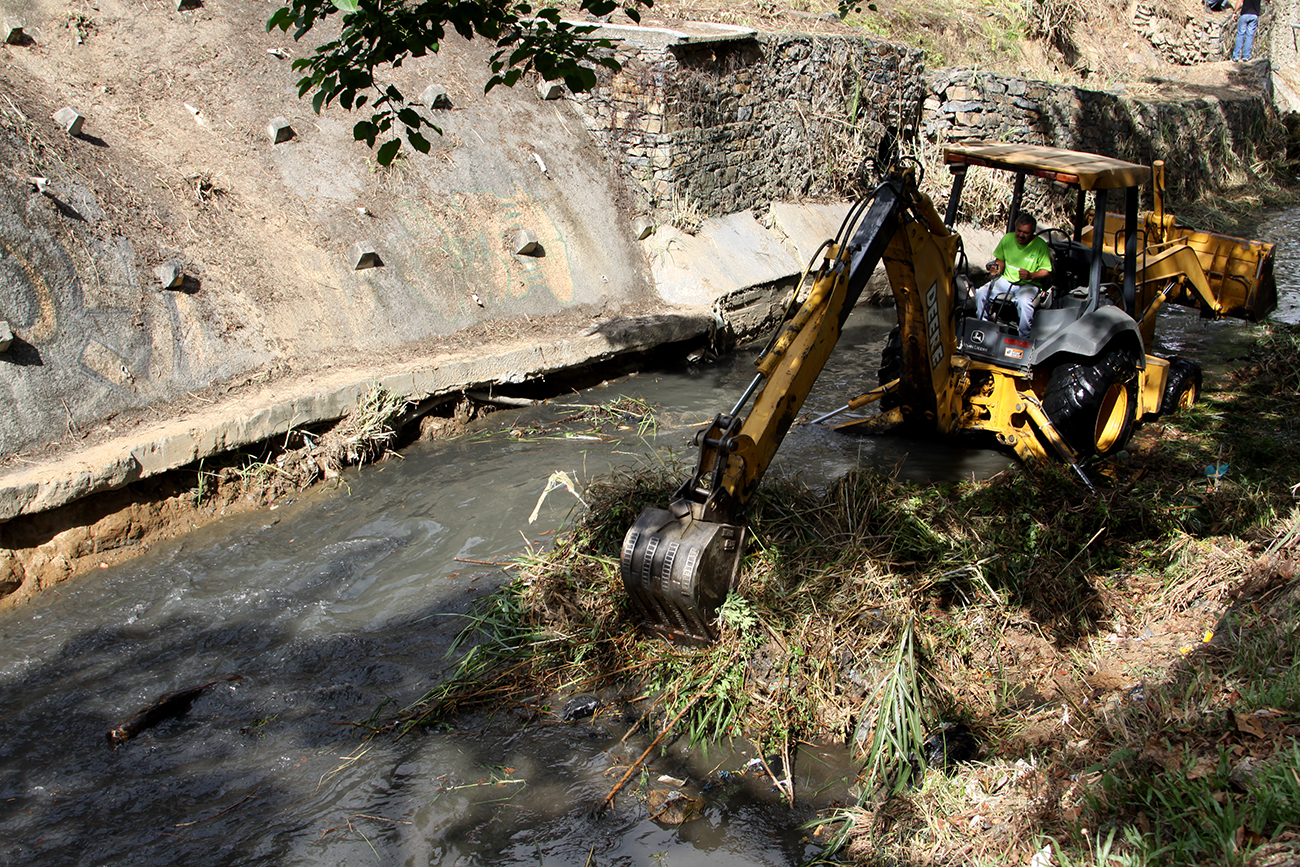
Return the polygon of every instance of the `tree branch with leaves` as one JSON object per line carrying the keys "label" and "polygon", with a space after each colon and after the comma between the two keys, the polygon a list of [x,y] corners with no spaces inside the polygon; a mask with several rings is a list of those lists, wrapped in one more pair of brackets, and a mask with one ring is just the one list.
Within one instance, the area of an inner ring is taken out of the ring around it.
{"label": "tree branch with leaves", "polygon": [[[335,103],[350,111],[370,107],[370,117],[354,124],[353,137],[373,148],[380,141],[376,156],[380,164],[389,165],[402,147],[402,136],[417,152],[428,153],[431,144],[421,130],[441,131],[396,85],[377,82],[376,74],[384,69],[400,67],[404,61],[437,53],[450,29],[468,40],[477,36],[495,41],[496,50],[489,61],[491,73],[484,92],[499,85],[512,86],[531,71],[548,81],[562,80],[571,92],[584,92],[595,86],[597,66],[616,72],[622,67],[612,55],[612,42],[590,36],[599,25],[567,22],[553,5],[534,6],[523,0],[291,0],[269,18],[267,30],[291,31],[296,41],[341,14],[340,35],[293,62],[293,69],[304,73],[298,84],[300,98],[311,94],[315,113]],[[654,0],[581,0],[578,12],[604,18],[619,9],[633,22],[639,22],[641,9],[650,7]],[[404,128],[402,135],[393,131],[396,124]]]}

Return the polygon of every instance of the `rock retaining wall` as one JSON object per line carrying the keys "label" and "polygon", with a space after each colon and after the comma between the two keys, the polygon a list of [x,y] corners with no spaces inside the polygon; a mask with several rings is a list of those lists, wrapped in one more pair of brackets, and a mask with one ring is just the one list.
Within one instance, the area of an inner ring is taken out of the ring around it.
{"label": "rock retaining wall", "polygon": [[1187,200],[1231,183],[1245,183],[1249,164],[1276,146],[1270,137],[1271,110],[1261,91],[1258,97],[1229,100],[1206,95],[1181,101],[1142,101],[1114,92],[1095,91],[1004,76],[963,68],[940,69],[927,77],[928,92],[924,108],[923,132],[933,140],[964,141],[979,139],[1004,140],[1050,145],[1111,155],[1147,165],[1159,158],[1168,161],[1167,187],[1175,197]]}
{"label": "rock retaining wall", "polygon": [[[1117,92],[1097,91],[959,68],[924,71],[919,50],[866,38],[750,34],[746,37],[649,45],[623,41],[616,51],[625,68],[588,94],[572,96],[589,128],[610,151],[646,207],[687,228],[705,217],[765,207],[773,201],[848,194],[859,166],[889,133],[906,139],[919,130],[932,142],[996,139],[1046,144],[1108,154],[1147,164],[1156,158],[1169,161],[1169,191],[1185,200],[1247,179],[1248,165],[1269,150],[1270,109],[1263,80],[1257,96],[1228,100],[1208,93],[1179,100],[1143,101]],[[1176,29],[1185,37],[1174,54],[1188,61],[1209,59],[1235,30],[1235,15],[1208,13],[1201,27]],[[1148,24],[1155,20],[1149,7],[1139,7],[1139,17]]]}
{"label": "rock retaining wall", "polygon": [[[1227,59],[1231,56],[1236,32],[1237,16],[1234,10],[1229,8],[1216,12],[1202,7],[1202,14],[1198,17],[1189,16],[1176,9],[1165,6],[1146,3],[1136,3],[1131,26],[1167,61],[1181,66]],[[1264,49],[1264,41],[1257,38],[1259,48]]]}
{"label": "rock retaining wall", "polygon": [[573,96],[594,136],[621,155],[623,170],[655,209],[699,210],[701,216],[737,212],[780,200],[844,192],[864,157],[870,155],[886,131],[906,135],[916,129],[923,92],[921,51],[907,46],[868,39],[756,34],[748,38],[690,42],[660,46],[623,43],[616,53],[624,68],[589,94]]}

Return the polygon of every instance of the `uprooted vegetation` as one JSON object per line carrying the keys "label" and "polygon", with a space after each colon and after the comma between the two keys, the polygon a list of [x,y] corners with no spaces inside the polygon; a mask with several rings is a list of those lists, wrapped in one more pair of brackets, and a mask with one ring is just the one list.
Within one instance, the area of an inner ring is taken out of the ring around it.
{"label": "uprooted vegetation", "polygon": [[[483,602],[462,638],[460,669],[389,722],[389,731],[435,724],[472,709],[541,706],[544,695],[583,689],[634,702],[652,730],[702,743],[740,737],[755,743],[779,792],[797,800],[791,764],[799,742],[846,741],[860,758],[859,802],[823,816],[818,836],[860,864],[1014,863],[1067,864],[1276,864],[1300,854],[1300,581],[1300,514],[1288,468],[1300,457],[1296,432],[1300,331],[1276,327],[1260,339],[1231,389],[1210,395],[1184,415],[1146,426],[1118,460],[1092,465],[1101,493],[1089,494],[1061,466],[1025,467],[986,480],[922,488],[864,469],[821,491],[790,482],[767,484],[751,512],[751,542],[738,589],[718,613],[722,639],[707,649],[676,647],[642,633],[625,603],[617,566],[622,535],[643,507],[667,501],[675,474],[660,468],[594,484],[582,494],[589,510],[552,549],[521,558],[508,585]],[[923,769],[921,740],[942,721],[967,725],[983,746],[974,763]]]}

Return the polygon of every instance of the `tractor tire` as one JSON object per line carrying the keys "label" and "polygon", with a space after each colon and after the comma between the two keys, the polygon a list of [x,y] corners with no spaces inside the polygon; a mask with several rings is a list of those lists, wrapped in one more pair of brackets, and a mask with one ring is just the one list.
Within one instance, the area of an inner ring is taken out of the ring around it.
{"label": "tractor tire", "polygon": [[1185,359],[1172,359],[1159,413],[1161,417],[1189,408],[1198,400],[1202,387],[1202,370],[1198,363]]}
{"label": "tractor tire", "polygon": [[1109,347],[1095,358],[1083,363],[1068,362],[1059,365],[1053,370],[1043,397],[1043,408],[1061,436],[1081,458],[1095,454],[1103,457],[1117,452],[1124,447],[1133,431],[1137,405],[1137,359],[1131,350]]}

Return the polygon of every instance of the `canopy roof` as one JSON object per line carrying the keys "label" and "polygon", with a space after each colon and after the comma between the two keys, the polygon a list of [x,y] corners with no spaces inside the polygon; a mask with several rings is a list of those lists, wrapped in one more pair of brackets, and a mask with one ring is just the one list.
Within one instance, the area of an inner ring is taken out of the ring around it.
{"label": "canopy roof", "polygon": [[945,162],[950,165],[984,166],[1011,171],[1022,171],[1047,179],[1077,186],[1084,190],[1101,189],[1118,189],[1142,185],[1150,179],[1152,169],[1148,167],[1094,154],[1038,145],[1005,143],[974,142],[963,145],[944,147]]}

